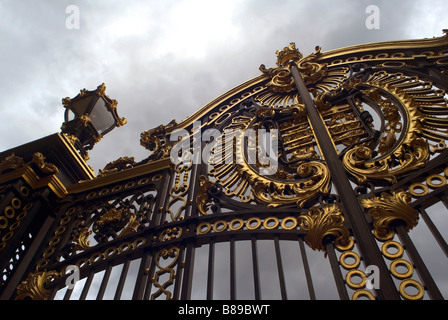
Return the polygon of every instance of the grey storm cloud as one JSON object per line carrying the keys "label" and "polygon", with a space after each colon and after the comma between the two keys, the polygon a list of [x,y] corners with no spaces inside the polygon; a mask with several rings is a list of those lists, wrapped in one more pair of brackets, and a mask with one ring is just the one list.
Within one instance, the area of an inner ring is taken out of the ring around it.
{"label": "grey storm cloud", "polygon": [[[89,164],[97,171],[108,163],[122,156],[134,156],[138,162],[149,155],[139,142],[140,133],[175,119],[181,121],[215,98],[243,82],[259,75],[258,65],[264,64],[268,67],[275,65],[275,52],[293,41],[304,55],[313,52],[316,45],[321,46],[323,51],[364,43],[434,37],[442,35],[442,29],[448,27],[446,16],[448,4],[445,0],[434,1],[362,0],[165,0],[139,1],[133,0],[95,1],[79,0],[0,0],[0,66],[1,74],[0,97],[0,150],[4,150],[60,131],[64,112],[61,101],[63,97],[75,97],[83,87],[91,91],[104,82],[107,87],[106,93],[118,102],[118,115],[127,118],[129,124],[114,130],[103,138],[90,153]],[[380,29],[369,30],[366,26],[366,7],[375,4],[380,10]],[[66,21],[69,16],[66,10],[71,4],[79,8],[79,29],[67,28]],[[323,270],[322,253],[317,259],[310,259],[311,269],[330,275],[331,269]],[[300,259],[298,248],[285,245],[282,249],[285,255]],[[314,285],[326,288],[316,295],[324,299],[331,289],[317,277]],[[262,267],[260,271],[267,286],[276,278]],[[304,298],[290,286],[289,295],[294,298]],[[295,265],[285,263],[285,273],[294,271]],[[246,281],[247,276],[238,274],[239,283]],[[266,256],[261,263],[267,265],[272,258]],[[228,272],[216,270],[216,278]],[[306,286],[303,278],[295,287]],[[267,251],[272,253],[271,243],[266,243]],[[247,244],[242,243],[236,250],[243,250]],[[218,290],[216,296],[225,297]],[[238,263],[251,263],[244,259]],[[216,264],[223,268],[227,264]]]}

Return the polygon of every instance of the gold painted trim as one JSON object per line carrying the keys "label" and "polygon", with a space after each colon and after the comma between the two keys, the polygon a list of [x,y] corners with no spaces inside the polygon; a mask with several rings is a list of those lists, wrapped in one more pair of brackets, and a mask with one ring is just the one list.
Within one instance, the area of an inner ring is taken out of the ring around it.
{"label": "gold painted trim", "polygon": [[[408,300],[419,300],[423,298],[424,296],[425,291],[423,286],[417,281],[413,279],[406,279],[401,282],[399,286],[399,291],[400,293],[403,297],[404,298]],[[408,286],[414,286],[418,291],[417,293],[413,295],[409,294],[405,291]]]}
{"label": "gold painted trim", "polygon": [[76,150],[70,142],[68,137],[63,134],[59,133],[58,132],[57,136],[66,147],[67,149],[73,157],[74,159],[80,166],[83,170],[91,179],[95,178],[95,174],[94,171],[86,162]]}
{"label": "gold painted trim", "polygon": [[439,47],[439,46],[448,45],[448,38],[445,34],[444,36],[426,39],[402,40],[371,43],[361,44],[340,48],[321,53],[321,54],[317,59],[318,62],[334,58],[338,58],[347,55],[353,55],[365,53],[365,52],[372,53],[372,51],[389,50],[394,50],[411,49]]}
{"label": "gold painted trim", "polygon": [[176,129],[181,128],[185,128],[192,124],[198,119],[200,119],[222,102],[238,93],[269,79],[269,76],[262,74],[239,85],[226,92],[213,100],[185,119],[173,126],[169,128],[167,128],[166,133],[167,135],[172,132]]}
{"label": "gold painted trim", "polygon": [[74,185],[68,187],[67,190],[69,194],[75,194],[87,191],[96,188],[106,186],[112,183],[117,183],[129,179],[135,178],[145,174],[147,174],[159,171],[170,168],[172,165],[170,158],[167,158],[155,161],[146,164],[103,176],[90,180],[87,180]]}
{"label": "gold painted trim", "polygon": [[67,190],[63,183],[54,175],[47,176],[42,178],[38,176],[32,168],[28,166],[20,168],[12,172],[6,173],[0,175],[0,184],[3,184],[14,179],[21,178],[25,180],[29,184],[31,188],[36,189],[47,186],[60,198],[64,198],[67,194]]}

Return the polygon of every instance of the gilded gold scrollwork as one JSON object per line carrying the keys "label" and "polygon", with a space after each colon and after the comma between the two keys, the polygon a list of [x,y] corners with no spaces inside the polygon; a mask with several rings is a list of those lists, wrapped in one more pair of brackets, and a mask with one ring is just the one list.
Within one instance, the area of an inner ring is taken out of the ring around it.
{"label": "gilded gold scrollwork", "polygon": [[418,211],[408,205],[411,196],[408,192],[400,191],[399,192],[383,193],[379,196],[374,196],[370,198],[360,200],[364,208],[366,208],[373,220],[374,234],[379,240],[387,240],[392,238],[395,233],[394,228],[394,224],[400,221],[404,223],[407,231],[408,231],[417,225],[419,217]]}
{"label": "gilded gold scrollwork", "polygon": [[153,152],[149,158],[150,161],[156,160],[168,157],[170,153],[171,146],[168,142],[167,137],[167,130],[175,126],[178,123],[174,120],[167,125],[161,125],[153,129],[142,132],[141,135],[140,144],[144,147]]}
{"label": "gilded gold scrollwork", "polygon": [[205,176],[201,175],[199,178],[199,188],[197,192],[196,199],[197,207],[200,213],[207,216],[207,212],[210,206],[211,200],[207,192],[210,187],[213,186],[213,182],[212,182],[205,177]]}
{"label": "gilded gold scrollwork", "polygon": [[371,149],[365,146],[357,146],[350,150],[344,155],[343,162],[344,166],[351,174],[357,178],[358,183],[363,184],[369,179],[381,180],[385,180],[391,183],[397,182],[397,177],[405,173],[421,168],[426,162],[429,156],[429,151],[427,143],[421,139],[417,138],[411,141],[409,145],[402,145],[395,150],[394,154],[384,158],[378,159],[373,159]]}
{"label": "gilded gold scrollwork", "polygon": [[120,158],[107,164],[104,168],[99,170],[99,175],[97,176],[104,176],[113,173],[128,169],[133,167],[137,164],[134,160],[134,157],[120,157]]}
{"label": "gilded gold scrollwork", "polygon": [[41,152],[37,152],[33,154],[32,158],[29,162],[25,163],[24,159],[18,156],[13,153],[9,156],[4,159],[0,164],[0,173],[3,173],[4,171],[15,170],[26,166],[35,165],[42,173],[47,174],[58,174],[58,168],[53,164],[45,162],[45,158]]}
{"label": "gilded gold scrollwork", "polygon": [[81,228],[78,233],[74,235],[73,240],[75,244],[75,250],[86,250],[91,248],[89,237],[94,233],[98,239],[109,237],[112,232],[116,239],[136,232],[138,227],[140,224],[137,220],[137,215],[123,208],[119,209],[113,208],[103,214],[91,225]]}
{"label": "gilded gold scrollwork", "polygon": [[313,53],[304,58],[295,46],[295,43],[291,43],[289,46],[277,51],[277,67],[268,69],[262,64],[259,69],[263,73],[267,74],[271,80],[266,86],[273,92],[289,92],[295,90],[295,84],[291,74],[290,63],[294,63],[301,73],[306,84],[312,84],[322,79],[327,73],[327,68],[326,64],[320,64],[316,62],[316,58],[321,54],[321,47],[316,47],[315,53]]}
{"label": "gilded gold scrollwork", "polygon": [[52,280],[59,277],[59,273],[55,271],[42,271],[28,274],[27,279],[17,286],[17,293],[16,300],[23,300],[27,299],[36,300],[48,300],[52,292],[45,287],[49,285]]}
{"label": "gilded gold scrollwork", "polygon": [[[168,289],[174,282],[176,275],[174,268],[178,261],[180,254],[179,248],[175,246],[172,246],[167,248],[163,248],[157,252],[154,258],[157,270],[154,276],[151,280],[153,284],[157,289],[151,296],[152,301],[157,298],[163,294],[166,296],[166,300],[172,299],[172,292]],[[167,273],[168,277],[167,281],[161,282],[162,277]],[[162,261],[166,261],[165,263]]]}
{"label": "gilded gold scrollwork", "polygon": [[330,174],[328,168],[324,163],[317,161],[301,162],[297,169],[297,174],[301,179],[296,182],[280,182],[265,178],[247,167],[243,166],[238,166],[238,171],[243,175],[248,177],[249,181],[254,181],[253,189],[253,193],[256,199],[260,202],[268,205],[268,207],[277,207],[281,205],[293,204],[296,203],[299,207],[303,207],[307,201],[314,198],[320,194],[328,194],[330,182]]}
{"label": "gilded gold scrollwork", "polygon": [[344,155],[343,163],[347,170],[362,184],[368,179],[379,180],[385,180],[392,183],[396,181],[397,177],[414,170],[423,167],[428,160],[430,155],[445,149],[448,136],[445,120],[442,116],[446,114],[447,101],[444,97],[444,91],[434,87],[431,82],[422,80],[415,76],[409,76],[402,73],[389,74],[383,70],[372,74],[363,84],[361,92],[368,97],[378,105],[384,117],[384,131],[376,151],[382,156],[374,157],[365,150],[365,146],[360,145],[351,150]]}
{"label": "gilded gold scrollwork", "polygon": [[334,238],[334,242],[336,246],[347,246],[351,244],[353,240],[351,239],[349,230],[344,225],[344,219],[342,212],[337,204],[331,204],[320,207],[322,208],[315,207],[298,217],[298,222],[300,227],[308,232],[304,239],[307,244],[314,250],[326,251],[325,244],[324,242],[327,237]]}

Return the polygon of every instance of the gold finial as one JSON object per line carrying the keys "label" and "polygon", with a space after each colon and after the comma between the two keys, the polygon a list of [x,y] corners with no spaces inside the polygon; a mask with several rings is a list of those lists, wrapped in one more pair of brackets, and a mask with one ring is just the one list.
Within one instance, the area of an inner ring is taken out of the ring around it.
{"label": "gold finial", "polygon": [[302,55],[296,47],[294,42],[290,42],[289,46],[285,47],[281,50],[277,50],[276,52],[277,58],[277,66],[280,67],[286,67],[288,66],[290,61],[299,61],[303,57]]}

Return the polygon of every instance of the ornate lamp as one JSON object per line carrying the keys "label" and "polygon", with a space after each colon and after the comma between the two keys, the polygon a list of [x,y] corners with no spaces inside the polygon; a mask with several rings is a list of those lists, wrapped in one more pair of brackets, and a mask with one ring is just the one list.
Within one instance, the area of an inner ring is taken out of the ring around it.
{"label": "ornate lamp", "polygon": [[104,83],[98,86],[96,90],[90,91],[82,89],[78,95],[71,99],[68,97],[63,99],[62,103],[65,108],[65,121],[61,128],[62,133],[66,134],[75,147],[77,148],[85,160],[89,159],[87,150],[91,150],[95,144],[106,134],[115,128],[123,125],[127,122],[125,118],[120,118],[117,113],[117,101],[109,98],[105,93],[106,87]]}

